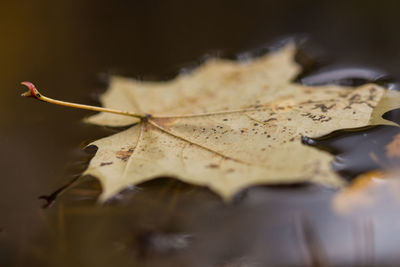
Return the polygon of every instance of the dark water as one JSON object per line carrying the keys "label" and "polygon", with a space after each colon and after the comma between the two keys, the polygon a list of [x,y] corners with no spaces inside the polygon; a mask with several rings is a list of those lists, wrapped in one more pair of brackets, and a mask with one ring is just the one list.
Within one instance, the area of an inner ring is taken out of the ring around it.
{"label": "dark water", "polygon": [[[81,148],[90,141],[112,134],[119,130],[86,125],[80,122],[89,112],[64,109],[18,97],[23,90],[18,84],[25,79],[35,82],[42,92],[52,97],[87,104],[98,104],[97,96],[106,89],[108,74],[125,75],[147,80],[166,80],[181,70],[188,71],[203,60],[202,55],[221,56],[246,60],[276,47],[282,39],[294,39],[301,47],[296,59],[306,68],[296,82],[314,85],[329,83],[357,85],[372,81],[392,89],[397,89],[400,76],[400,42],[398,14],[399,7],[396,2],[348,1],[344,3],[313,1],[255,1],[249,4],[238,1],[204,1],[189,4],[183,1],[144,2],[112,1],[54,2],[5,2],[0,10],[0,27],[2,39],[0,43],[0,95],[1,178],[0,183],[0,263],[5,266],[307,266],[396,266],[399,260],[398,249],[400,244],[398,202],[379,203],[361,216],[339,216],[331,209],[331,199],[336,191],[309,185],[282,187],[252,187],[238,194],[233,204],[225,204],[209,190],[184,184],[170,178],[162,178],[126,190],[103,206],[95,202],[102,189],[96,179],[85,177],[63,194],[48,209],[41,209],[45,201],[38,199],[74,179],[82,172],[91,156]],[[332,166],[349,180],[362,171],[398,164],[385,158],[382,148],[397,132],[396,127],[378,126],[373,128],[341,131],[313,141],[320,148],[328,150],[339,156]],[[383,164],[378,164],[366,155],[373,151]],[[398,123],[398,110],[385,115]]]}
{"label": "dark water", "polygon": [[392,158],[387,155],[386,146],[393,141],[394,137],[400,134],[400,129],[395,126],[387,126],[382,125],[378,126],[366,127],[359,128],[339,130],[325,136],[318,138],[314,138],[302,137],[302,143],[309,145],[333,154],[335,158],[331,164],[332,168],[343,177],[349,181],[355,178],[360,174],[375,170],[384,170],[396,168],[400,163],[400,159],[396,157]]}

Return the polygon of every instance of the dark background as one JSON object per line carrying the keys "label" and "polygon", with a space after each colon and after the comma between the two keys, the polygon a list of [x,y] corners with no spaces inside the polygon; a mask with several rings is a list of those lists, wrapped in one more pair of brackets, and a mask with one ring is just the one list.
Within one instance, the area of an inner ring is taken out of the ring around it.
{"label": "dark background", "polygon": [[400,4],[395,1],[127,1],[1,1],[0,6],[0,221],[0,266],[266,266],[311,265],[316,266],[364,264],[368,266],[396,265],[400,258],[399,250],[400,238],[398,226],[387,226],[396,219],[379,216],[355,220],[334,215],[329,206],[331,191],[316,188],[274,190],[262,187],[253,188],[240,195],[234,204],[227,205],[211,192],[169,179],[162,179],[142,185],[140,190],[128,190],[121,197],[103,206],[96,204],[95,200],[100,191],[99,184],[93,179],[88,178],[64,195],[50,208],[43,210],[37,196],[50,193],[76,176],[85,168],[89,156],[81,148],[90,141],[111,134],[116,130],[83,124],[80,119],[92,113],[43,104],[19,96],[25,89],[18,83],[25,80],[34,82],[42,92],[51,97],[80,103],[97,104],[97,96],[106,89],[108,74],[126,75],[146,80],[165,80],[185,66],[196,64],[208,53],[231,56],[273,43],[286,37],[294,37],[306,40],[308,49],[328,65],[353,65],[377,68],[390,75],[397,81],[400,77]]}

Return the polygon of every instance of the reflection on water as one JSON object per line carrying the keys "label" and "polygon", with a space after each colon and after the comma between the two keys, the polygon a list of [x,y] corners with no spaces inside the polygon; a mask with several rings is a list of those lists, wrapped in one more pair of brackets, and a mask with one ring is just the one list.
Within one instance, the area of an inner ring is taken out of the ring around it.
{"label": "reflection on water", "polygon": [[344,86],[357,86],[368,83],[373,83],[378,84],[390,90],[400,90],[400,84],[388,75],[381,71],[367,68],[359,67],[332,67],[325,70],[324,69],[319,71],[314,74],[301,78],[300,82],[305,85],[315,86],[327,84],[336,84]]}
{"label": "reflection on water", "polygon": [[331,163],[333,169],[343,177],[350,181],[361,174],[369,171],[383,169],[383,170],[396,168],[400,163],[400,157],[389,157],[387,147],[400,133],[399,127],[394,126],[378,125],[359,128],[339,130],[325,136],[318,138],[313,138],[303,137],[302,140],[304,144],[316,147],[316,148],[327,151],[335,155],[335,159]]}

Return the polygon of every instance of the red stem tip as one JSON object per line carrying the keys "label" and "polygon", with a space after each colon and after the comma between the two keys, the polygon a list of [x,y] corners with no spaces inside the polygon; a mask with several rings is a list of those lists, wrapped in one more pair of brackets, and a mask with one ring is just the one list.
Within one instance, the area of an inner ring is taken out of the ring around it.
{"label": "red stem tip", "polygon": [[34,84],[30,82],[24,81],[25,82],[21,82],[21,84],[26,86],[27,88],[28,86],[29,91],[21,95],[23,95],[24,96],[38,98],[39,93],[36,88]]}

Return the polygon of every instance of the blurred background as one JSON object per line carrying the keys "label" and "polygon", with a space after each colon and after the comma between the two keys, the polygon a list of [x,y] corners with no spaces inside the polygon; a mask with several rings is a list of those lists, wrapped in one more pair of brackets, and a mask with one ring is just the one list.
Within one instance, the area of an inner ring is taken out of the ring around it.
{"label": "blurred background", "polygon": [[[79,175],[95,151],[82,148],[91,141],[114,133],[119,130],[83,124],[81,119],[93,113],[48,105],[20,97],[25,90],[19,83],[25,80],[33,82],[45,95],[68,101],[98,105],[98,97],[107,87],[108,75],[117,74],[145,80],[168,80],[181,71],[193,68],[207,56],[218,56],[231,58],[274,45],[283,40],[294,39],[304,50],[300,58],[307,71],[304,77],[322,69],[357,69],[349,75],[358,80],[376,80],[383,75],[395,84],[400,77],[400,22],[398,18],[400,7],[399,1],[208,1],[106,1],[1,1],[0,9],[0,266],[315,266],[399,266],[400,225],[399,206],[396,197],[380,200],[363,214],[344,216],[334,211],[331,204],[336,192],[313,186],[300,186],[277,188],[258,186],[240,193],[231,205],[225,204],[210,191],[166,178],[161,178],[127,190],[105,205],[96,204],[96,198],[102,189],[95,179],[86,177],[45,210],[39,196],[50,194]],[[396,183],[389,188],[399,188]]]}

